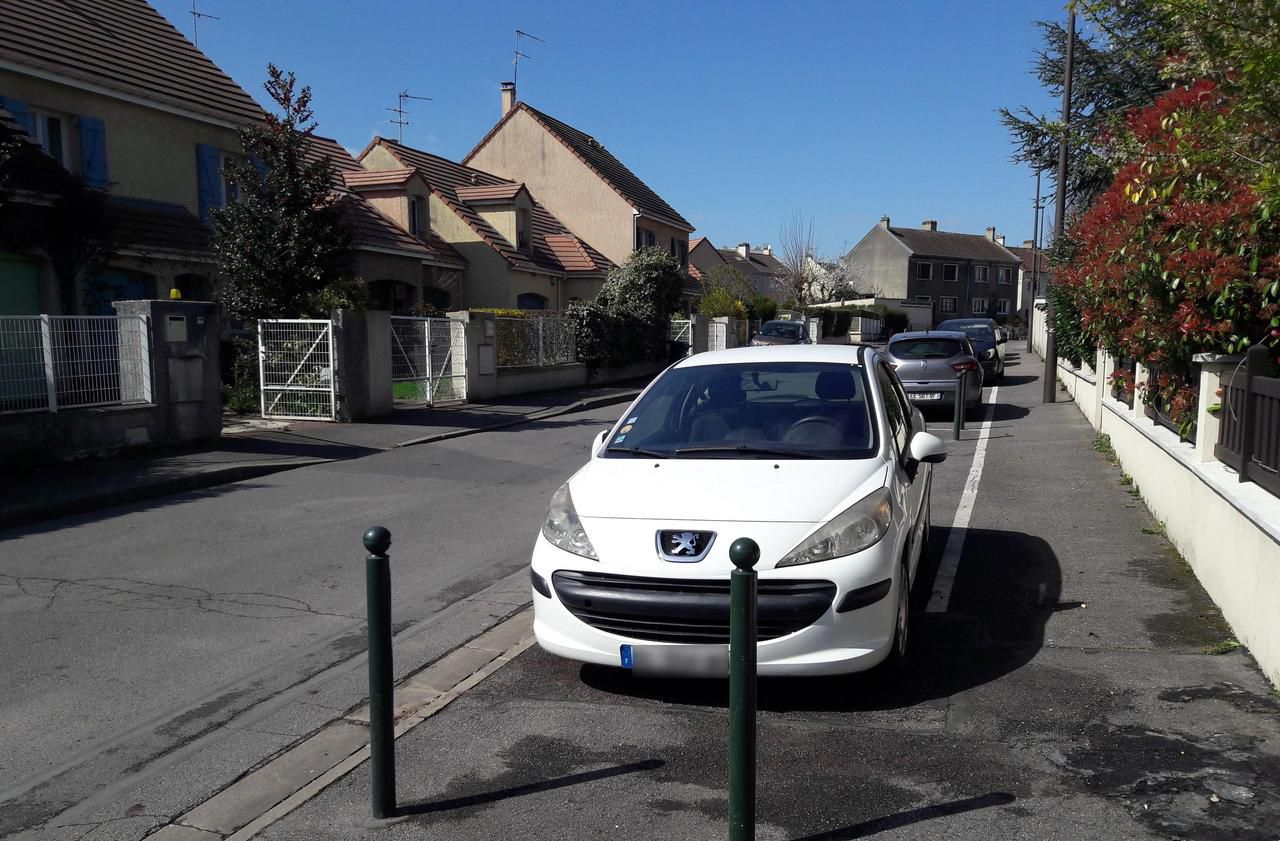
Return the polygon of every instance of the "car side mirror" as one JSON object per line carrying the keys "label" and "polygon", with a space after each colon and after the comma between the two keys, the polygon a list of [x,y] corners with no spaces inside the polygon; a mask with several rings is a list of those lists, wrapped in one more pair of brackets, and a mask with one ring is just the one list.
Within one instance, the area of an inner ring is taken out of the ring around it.
{"label": "car side mirror", "polygon": [[598,452],[604,445],[610,431],[609,429],[603,430],[595,436],[593,445],[591,449],[593,453]]}
{"label": "car side mirror", "polygon": [[1001,335],[997,340],[998,345],[999,344],[1005,344],[1007,343],[1007,339],[1005,336]]}
{"label": "car side mirror", "polygon": [[935,464],[945,461],[947,454],[946,446],[941,439],[930,433],[921,431],[913,436],[909,445],[908,452],[909,458],[915,462]]}

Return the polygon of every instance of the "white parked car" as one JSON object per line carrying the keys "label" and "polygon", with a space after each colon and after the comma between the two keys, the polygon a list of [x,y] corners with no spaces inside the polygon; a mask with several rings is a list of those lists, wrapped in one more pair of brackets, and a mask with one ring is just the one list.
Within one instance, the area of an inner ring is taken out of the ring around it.
{"label": "white parked car", "polygon": [[545,651],[576,660],[668,675],[727,674],[730,545],[741,536],[759,544],[758,670],[761,675],[818,675],[854,672],[905,658],[908,639],[908,591],[929,536],[931,469],[947,452],[909,403],[892,369],[873,348],[835,345],[785,345],[704,353],[680,361],[654,380],[613,427],[596,438],[589,461],[554,494],[532,557],[536,638]]}

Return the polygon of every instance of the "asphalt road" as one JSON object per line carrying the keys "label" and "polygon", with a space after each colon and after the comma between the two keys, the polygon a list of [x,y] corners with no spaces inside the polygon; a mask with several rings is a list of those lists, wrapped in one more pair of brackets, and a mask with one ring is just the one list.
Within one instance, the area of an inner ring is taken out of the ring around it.
{"label": "asphalt road", "polygon": [[[36,825],[70,808],[85,820],[125,817],[119,804],[152,789],[164,790],[163,809],[210,794],[261,758],[360,700],[364,693],[361,669],[336,668],[364,650],[364,568],[360,534],[375,522],[391,528],[396,630],[439,625],[399,646],[402,671],[446,650],[528,599],[527,579],[520,572],[552,491],[582,463],[592,438],[623,410],[615,406],[436,444],[407,448],[0,533],[0,786],[0,836]],[[271,721],[242,726],[243,714],[290,693],[297,697]],[[460,608],[459,601],[504,580],[505,590]],[[112,825],[115,837],[136,837],[127,823]],[[196,743],[200,754],[182,763],[184,747]]]}

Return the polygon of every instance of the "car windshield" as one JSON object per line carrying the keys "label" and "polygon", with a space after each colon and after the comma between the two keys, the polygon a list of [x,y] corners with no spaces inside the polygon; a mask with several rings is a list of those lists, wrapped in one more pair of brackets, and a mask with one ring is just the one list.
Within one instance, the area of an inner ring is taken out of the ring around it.
{"label": "car windshield", "polygon": [[945,322],[936,329],[963,332],[971,338],[986,341],[995,341],[995,336],[994,332],[990,326],[986,324],[976,323],[951,323]]}
{"label": "car windshield", "polygon": [[905,339],[894,342],[889,345],[889,353],[900,359],[946,359],[960,354],[963,350],[961,342],[955,339],[935,338],[924,338],[920,339]]}
{"label": "car windshield", "polygon": [[616,430],[603,455],[613,458],[790,458],[855,459],[872,457],[876,450],[876,434],[868,402],[865,375],[860,366],[826,362],[763,362],[746,364],[689,366],[671,369],[655,383]]}
{"label": "car windshield", "polygon": [[766,336],[793,339],[799,338],[801,331],[799,325],[782,322],[771,322],[765,324],[760,331],[761,335]]}

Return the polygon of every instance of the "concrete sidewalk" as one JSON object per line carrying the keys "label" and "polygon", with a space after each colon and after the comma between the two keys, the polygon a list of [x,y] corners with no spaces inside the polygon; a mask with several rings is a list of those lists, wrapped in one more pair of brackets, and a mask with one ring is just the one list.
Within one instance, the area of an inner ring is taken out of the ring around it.
{"label": "concrete sidewalk", "polygon": [[[1275,841],[1280,823],[1280,702],[1247,653],[1229,645],[1230,632],[1072,404],[1042,406],[1033,364],[1013,365],[988,414],[986,436],[972,426],[935,479],[934,552],[963,535],[963,549],[945,610],[926,608],[939,559],[935,556],[916,582],[912,664],[902,677],[762,681],[759,692],[758,837],[765,841],[843,841],[850,839],[1168,839]],[[707,839],[727,836],[727,688],[724,681],[638,679],[618,669],[586,667],[528,649],[527,614],[461,654],[462,670],[442,661],[404,683],[398,693],[402,732],[397,744],[400,817],[386,822],[369,819],[370,780],[363,745],[300,773],[291,792],[260,788],[309,755],[306,741],[248,777],[240,795],[195,806],[156,835],[166,841],[201,838],[588,839]],[[978,491],[967,527],[951,529],[964,487]],[[976,450],[985,446],[985,469],[974,467]]]}
{"label": "concrete sidewalk", "polygon": [[645,383],[626,383],[612,386],[558,391],[510,398],[497,402],[442,408],[423,407],[397,410],[388,416],[361,423],[287,422],[249,422],[229,416],[217,446],[196,451],[76,461],[6,475],[0,490],[0,529],[244,480],[319,463],[357,458],[367,454],[504,428],[574,412],[631,401]]}

